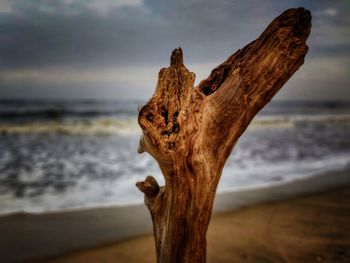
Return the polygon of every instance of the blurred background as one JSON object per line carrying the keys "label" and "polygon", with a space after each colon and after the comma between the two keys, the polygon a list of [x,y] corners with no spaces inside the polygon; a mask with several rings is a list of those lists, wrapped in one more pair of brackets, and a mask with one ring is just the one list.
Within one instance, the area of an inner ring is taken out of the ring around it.
{"label": "blurred background", "polygon": [[171,51],[178,46],[183,47],[185,65],[197,75],[196,83],[207,77],[212,69],[237,50],[257,38],[270,22],[285,9],[302,6],[310,10],[313,16],[311,33],[308,43],[310,49],[302,66],[267,107],[257,116],[239,142],[227,163],[218,191],[230,191],[270,186],[317,175],[325,172],[349,168],[350,160],[350,1],[203,1],[103,0],[47,0],[43,1],[25,0],[0,0],[0,214],[19,212],[41,212],[90,207],[142,203],[143,197],[135,187],[135,182],[150,174],[164,182],[155,161],[149,156],[136,154],[141,131],[137,123],[137,109],[150,98],[155,88],[159,69],[168,66]]}

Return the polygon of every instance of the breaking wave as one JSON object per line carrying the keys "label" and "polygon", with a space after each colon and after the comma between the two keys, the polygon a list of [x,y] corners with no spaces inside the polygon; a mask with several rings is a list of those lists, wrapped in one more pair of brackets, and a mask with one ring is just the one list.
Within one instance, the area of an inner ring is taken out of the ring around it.
{"label": "breaking wave", "polygon": [[[60,121],[40,121],[25,123],[6,123],[0,124],[0,134],[19,134],[42,133],[68,134],[85,135],[127,135],[140,133],[141,131],[138,125],[136,116],[131,116],[129,117],[109,118],[109,117],[90,119],[84,119]],[[350,115],[317,115],[303,116],[264,116],[255,118],[248,128],[252,130],[259,129],[292,128],[296,126],[310,123],[314,124],[345,125],[350,125]]]}

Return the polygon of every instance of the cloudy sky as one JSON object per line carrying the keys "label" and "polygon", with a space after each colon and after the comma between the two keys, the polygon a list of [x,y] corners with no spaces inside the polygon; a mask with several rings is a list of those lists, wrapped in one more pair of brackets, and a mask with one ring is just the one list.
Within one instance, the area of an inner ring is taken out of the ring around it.
{"label": "cloudy sky", "polygon": [[283,99],[342,99],[350,100],[350,1],[266,1],[252,0],[244,1],[222,0],[53,0],[0,0],[0,98],[51,98],[55,99],[96,98],[147,98],[152,94],[156,84],[157,74],[161,67],[168,66],[170,51],[179,46],[183,47],[187,67],[197,75],[197,83],[208,75],[213,67],[219,64],[234,52],[256,38],[275,17],[288,8],[303,6],[312,11],[313,21],[312,33],[308,41],[310,49],[304,65],[290,80],[277,97]]}

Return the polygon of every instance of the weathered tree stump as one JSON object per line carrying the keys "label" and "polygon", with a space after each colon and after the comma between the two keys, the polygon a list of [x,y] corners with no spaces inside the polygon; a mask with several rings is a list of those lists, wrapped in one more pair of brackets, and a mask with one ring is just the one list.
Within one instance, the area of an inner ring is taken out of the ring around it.
{"label": "weathered tree stump", "polygon": [[214,69],[206,80],[194,87],[195,74],[191,72],[184,66],[182,50],[178,48],[173,51],[170,60],[170,67],[161,69],[155,93],[148,103],[140,110],[138,120],[143,132],[140,142],[139,153],[147,152],[155,158],[165,178],[165,186],[160,187],[152,176],[148,176],[144,182],[137,182],[137,186],[145,195],[145,202],[150,212],[153,222],[157,259],[158,263],[206,262],[206,235],[217,186],[225,163],[239,137],[245,130],[258,111],[263,108],[283,85],[303,63],[308,48],[306,42],[311,26],[311,16],[309,11],[302,8],[286,10],[270,24],[260,37],[232,55],[223,63]]}

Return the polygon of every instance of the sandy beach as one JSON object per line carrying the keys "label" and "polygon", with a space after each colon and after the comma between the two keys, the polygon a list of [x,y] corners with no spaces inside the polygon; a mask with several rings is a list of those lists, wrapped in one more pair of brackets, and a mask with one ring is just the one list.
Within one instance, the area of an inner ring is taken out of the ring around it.
{"label": "sandy beach", "polygon": [[[350,202],[350,170],[343,170],[300,179],[285,183],[256,188],[233,190],[218,194],[215,199],[214,212],[207,236],[208,247],[207,252],[209,262],[350,262]],[[7,215],[0,217],[0,254],[1,262],[144,262],[155,262],[154,242],[152,235],[152,223],[148,212],[144,204],[135,205],[100,207],[86,209],[68,210],[35,214],[21,213]]]}
{"label": "sandy beach", "polygon": [[[207,238],[208,242],[207,253],[208,262],[346,262],[350,262],[350,186],[322,193],[287,200],[278,202],[274,202],[243,208],[235,212],[220,214],[214,216],[210,225]],[[42,261],[53,263],[106,262],[155,262],[155,250],[152,236],[148,235],[121,242],[69,254],[60,258]]]}

